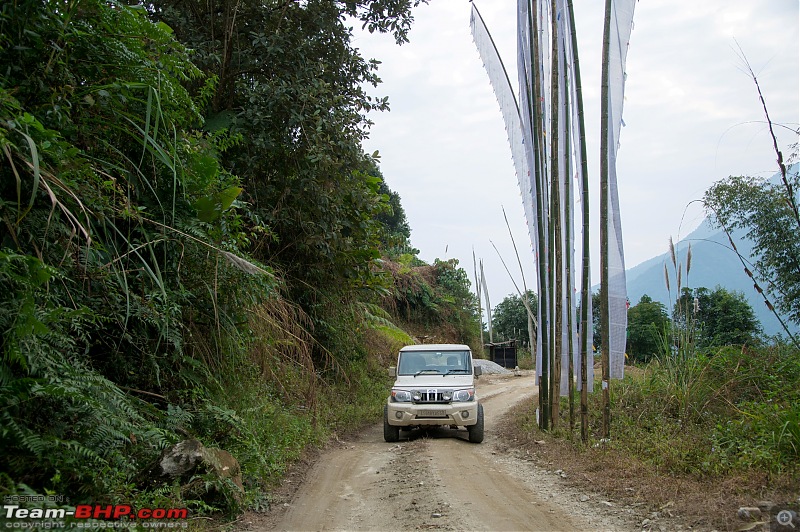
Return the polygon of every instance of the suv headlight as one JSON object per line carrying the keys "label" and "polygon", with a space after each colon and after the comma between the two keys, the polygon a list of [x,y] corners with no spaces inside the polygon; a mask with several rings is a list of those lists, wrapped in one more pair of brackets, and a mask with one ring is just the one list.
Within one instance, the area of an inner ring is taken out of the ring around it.
{"label": "suv headlight", "polygon": [[474,387],[468,389],[458,390],[453,393],[453,402],[465,402],[472,401],[474,397],[475,391]]}
{"label": "suv headlight", "polygon": [[412,398],[411,397],[411,392],[404,390],[396,390],[392,389],[391,395],[394,401],[401,402],[410,402]]}

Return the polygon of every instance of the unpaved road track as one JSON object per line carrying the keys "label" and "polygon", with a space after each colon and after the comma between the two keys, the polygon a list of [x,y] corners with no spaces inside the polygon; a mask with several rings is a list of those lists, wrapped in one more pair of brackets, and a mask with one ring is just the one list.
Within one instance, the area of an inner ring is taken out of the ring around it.
{"label": "unpaved road track", "polygon": [[338,531],[442,529],[446,530],[537,531],[619,529],[619,523],[563,502],[575,499],[575,494],[561,495],[553,491],[558,489],[556,480],[526,461],[505,456],[495,450],[494,426],[507,409],[520,401],[532,398],[535,392],[532,376],[484,376],[478,382],[478,392],[484,405],[486,420],[486,438],[482,444],[469,444],[466,430],[437,429],[424,434],[418,431],[401,432],[401,441],[396,444],[384,443],[382,435],[382,426],[376,425],[358,438],[322,455],[308,473],[293,499],[264,521],[250,524],[256,530]]}

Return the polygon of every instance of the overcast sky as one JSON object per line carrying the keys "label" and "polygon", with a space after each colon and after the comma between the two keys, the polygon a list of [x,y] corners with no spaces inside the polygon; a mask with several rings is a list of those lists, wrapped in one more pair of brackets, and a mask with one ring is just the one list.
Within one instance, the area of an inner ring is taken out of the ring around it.
{"label": "overcast sky", "polygon": [[[628,57],[626,95],[618,161],[618,174],[626,264],[629,268],[666,251],[670,235],[677,241],[696,227],[705,216],[696,202],[711,184],[732,174],[770,176],[778,170],[757,92],[740,56],[739,45],[757,74],[773,121],[796,130],[800,121],[798,31],[800,25],[797,0],[645,0],[637,3]],[[484,262],[493,307],[515,290],[489,240],[496,244],[521,288],[520,274],[500,207],[505,207],[525,267],[528,286],[534,285],[534,265],[520,195],[501,114],[469,31],[470,3],[465,0],[433,0],[417,9],[409,43],[398,48],[391,36],[358,33],[354,43],[365,56],[381,60],[379,74],[384,82],[370,93],[389,97],[391,111],[370,116],[375,123],[364,149],[381,152],[380,166],[388,185],[400,194],[412,231],[412,242],[423,260],[456,257],[472,277],[472,248]],[[599,280],[599,106],[603,0],[574,0],[586,113],[593,230],[593,284]],[[511,0],[476,0],[516,88],[516,37],[515,2]],[[798,135],[778,126],[779,143],[786,156]]]}

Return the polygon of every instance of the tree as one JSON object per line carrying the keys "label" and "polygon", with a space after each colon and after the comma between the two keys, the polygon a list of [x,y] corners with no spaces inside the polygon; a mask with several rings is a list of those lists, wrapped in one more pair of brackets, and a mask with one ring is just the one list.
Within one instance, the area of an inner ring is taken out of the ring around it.
{"label": "tree", "polygon": [[673,316],[678,327],[694,327],[694,335],[695,346],[699,349],[715,348],[730,345],[752,345],[758,343],[761,327],[751,306],[741,292],[731,292],[718,286],[712,292],[703,287],[694,289],[683,288],[681,296],[676,302],[673,309]]}
{"label": "tree", "polygon": [[[359,299],[382,288],[377,262],[384,224],[379,218],[392,204],[361,145],[369,125],[368,111],[387,109],[387,99],[368,96],[365,87],[377,84],[377,61],[365,60],[352,45],[345,14],[361,20],[369,30],[392,32],[398,41],[406,40],[413,2],[406,0],[331,1],[241,0],[122,2],[113,0],[18,0],[0,4],[0,215],[4,225],[0,235],[0,435],[4,488],[81,494],[88,499],[129,491],[163,448],[190,434],[220,447],[243,444],[254,459],[251,475],[265,478],[274,471],[266,454],[271,436],[243,427],[242,416],[273,412],[263,378],[270,358],[250,351],[256,343],[279,350],[280,357],[306,369],[304,348],[354,359],[365,350],[353,339]],[[244,395],[257,406],[238,413],[226,408],[232,383],[237,393],[250,383],[256,392]],[[309,368],[310,380],[327,371],[344,376],[343,363]],[[274,315],[258,321],[265,302],[274,303]],[[255,321],[268,322],[263,337],[256,337]]]}
{"label": "tree", "polygon": [[800,190],[800,178],[798,174],[798,165],[794,165],[785,173],[784,180],[778,184],[752,177],[732,176],[716,183],[706,192],[703,200],[710,218],[728,232],[738,229],[743,230],[754,245],[755,265],[754,272],[745,266],[746,272],[757,281],[757,290],[763,290],[758,286],[763,286],[778,308],[794,323],[800,324],[800,222],[796,209],[796,191]]}
{"label": "tree", "polygon": [[312,321],[319,358],[331,353],[343,362],[351,356],[357,301],[372,298],[386,286],[378,273],[385,226],[379,218],[389,212],[392,197],[381,190],[382,180],[376,175],[373,157],[364,154],[362,145],[369,128],[368,112],[388,110],[388,99],[368,94],[368,89],[378,85],[378,61],[363,57],[353,43],[352,21],[359,21],[370,31],[391,33],[399,44],[406,41],[412,18],[411,11],[421,0],[288,1],[284,0],[258,0],[191,2],[183,0],[152,0],[145,3],[152,17],[172,28],[177,39],[193,51],[192,60],[211,79],[216,80],[216,88],[203,109],[206,131],[227,130],[248,140],[229,149],[222,163],[226,171],[241,176],[251,254],[281,272],[287,296],[301,307]]}
{"label": "tree", "polygon": [[458,259],[451,259],[445,260],[435,259],[433,266],[436,277],[435,291],[438,298],[442,303],[439,307],[441,320],[450,324],[454,327],[457,335],[462,343],[473,345],[477,344],[479,340],[481,321],[477,310],[478,306],[477,297],[470,287],[469,277],[466,271],[460,267]]}
{"label": "tree", "polygon": [[382,196],[382,200],[386,202],[385,208],[376,216],[382,227],[380,233],[380,245],[381,251],[390,257],[394,257],[404,254],[418,255],[419,251],[412,247],[410,240],[411,232],[401,200],[400,195],[389,187],[379,168],[376,164],[372,164],[372,169],[368,171],[369,175],[381,178],[378,193]]}
{"label": "tree", "polygon": [[645,293],[636,305],[630,308],[628,312],[628,332],[627,353],[632,361],[641,362],[647,362],[662,351],[661,339],[669,327],[670,323],[669,315],[665,306],[659,302],[654,301]]}
{"label": "tree", "polygon": [[[509,295],[494,308],[492,318],[492,323],[494,331],[498,338],[505,340],[516,340],[520,346],[529,344],[528,323],[528,315],[525,306],[521,297],[517,295]],[[528,305],[532,309],[536,309],[538,305],[537,295],[531,289],[526,292]]]}

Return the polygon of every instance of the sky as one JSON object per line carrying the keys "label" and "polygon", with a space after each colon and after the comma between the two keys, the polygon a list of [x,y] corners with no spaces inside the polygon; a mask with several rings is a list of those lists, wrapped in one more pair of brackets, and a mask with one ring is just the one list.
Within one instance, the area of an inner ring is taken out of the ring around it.
{"label": "sky", "polygon": [[[626,268],[666,252],[670,236],[677,241],[699,225],[705,215],[698,201],[713,183],[733,174],[769,177],[779,170],[756,88],[742,58],[746,57],[758,79],[777,132],[779,146],[788,157],[800,120],[800,16],[798,0],[646,0],[637,2],[627,62],[627,80],[617,167]],[[372,35],[355,29],[354,45],[367,57],[382,61],[378,73],[383,83],[369,93],[389,97],[391,111],[369,115],[374,124],[364,147],[367,152],[379,151],[381,169],[388,186],[399,193],[412,231],[411,240],[424,261],[456,258],[473,279],[473,252],[484,264],[492,307],[517,290],[499,258],[504,259],[521,291],[520,271],[503,215],[504,208],[520,254],[528,288],[535,284],[533,255],[502,116],[470,34],[470,3],[466,0],[432,0],[416,9],[409,43],[398,47],[390,35]],[[601,50],[603,21],[603,0],[574,0],[586,120],[592,226],[592,284],[599,281],[599,139]],[[514,0],[475,0],[498,48],[516,90],[516,21]]]}

